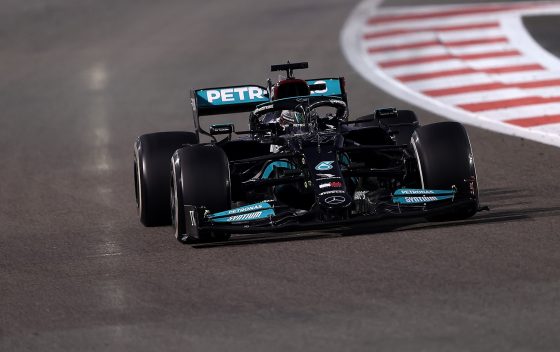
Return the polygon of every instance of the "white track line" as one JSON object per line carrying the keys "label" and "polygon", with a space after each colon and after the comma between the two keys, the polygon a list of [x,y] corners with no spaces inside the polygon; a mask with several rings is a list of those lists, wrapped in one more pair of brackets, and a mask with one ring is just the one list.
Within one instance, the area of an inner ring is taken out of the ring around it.
{"label": "white track line", "polygon": [[[420,20],[412,22],[409,24],[407,24],[407,28],[411,28],[415,29],[420,30],[427,28],[438,26],[453,26],[470,24],[474,23],[473,19],[469,16],[470,17],[464,17],[444,19],[432,20]],[[391,30],[399,29],[403,28],[402,23],[392,23],[386,24],[368,25],[367,23],[359,30],[363,33],[376,32],[381,32]],[[488,16],[486,17],[482,16],[476,19],[476,23],[483,23],[492,22],[496,18],[493,16]]]}
{"label": "white track line", "polygon": [[384,71],[389,75],[395,77],[405,75],[427,73],[435,72],[443,70],[451,70],[455,69],[468,68],[467,64],[461,60],[456,59],[454,60],[449,60],[438,62],[434,62],[422,64],[411,65],[387,69]]}
{"label": "white track line", "polygon": [[472,29],[467,31],[447,32],[441,32],[437,35],[440,40],[444,42],[461,41],[476,39],[487,38],[494,38],[503,36],[503,31],[500,29],[486,29],[472,30]]}
{"label": "white track line", "polygon": [[458,55],[481,54],[487,52],[504,52],[513,50],[517,49],[512,45],[508,43],[504,44],[493,44],[479,45],[475,45],[460,47],[448,47],[446,51],[454,55]]}
{"label": "white track line", "polygon": [[524,106],[515,108],[508,108],[485,111],[484,114],[487,118],[489,118],[502,121],[505,120],[523,118],[527,118],[539,115],[540,116],[548,116],[553,115],[560,114],[560,103],[549,103],[545,104],[541,104],[528,106]]}
{"label": "white track line", "polygon": [[385,38],[380,38],[372,40],[367,40],[366,43],[370,48],[375,48],[380,47],[401,45],[422,43],[428,41],[432,41],[437,40],[437,35],[432,32],[421,32],[419,33],[410,33],[403,35],[395,37]]}
{"label": "white track line", "polygon": [[447,104],[454,105],[466,104],[470,103],[485,102],[495,101],[497,95],[504,99],[509,99],[520,98],[529,96],[531,95],[520,89],[512,88],[504,88],[506,89],[489,90],[469,93],[457,94],[443,96],[438,99],[442,102]]}
{"label": "white track line", "polygon": [[551,124],[544,126],[539,126],[531,127],[527,128],[529,129],[536,132],[548,134],[552,135],[556,135],[560,134],[560,123],[555,123],[557,124]]}
{"label": "white track line", "polygon": [[[344,26],[340,39],[344,54],[356,70],[372,83],[400,98],[454,120],[499,132],[527,138],[556,146],[560,146],[560,82],[560,60],[544,50],[533,40],[524,27],[521,19],[522,15],[560,14],[560,1],[515,3],[420,6],[392,8],[378,8],[380,0],[365,0],[357,6]],[[398,80],[403,76],[408,77],[404,83]]]}
{"label": "white track line", "polygon": [[503,66],[508,66],[525,65],[534,64],[535,60],[532,58],[524,56],[514,56],[510,57],[503,57],[490,59],[470,60],[465,60],[469,67],[479,70]]}
{"label": "white track line", "polygon": [[417,81],[408,83],[408,87],[415,91],[424,91],[430,89],[438,89],[459,87],[461,86],[479,84],[490,83],[494,81],[488,74],[480,73],[473,73],[466,75],[462,75],[460,80],[451,80],[447,77],[441,78],[437,78]]}
{"label": "white track line", "polygon": [[499,81],[506,83],[514,83],[531,81],[553,79],[560,79],[560,72],[548,71],[540,71],[536,72],[522,72],[492,75],[493,78]]}
{"label": "white track line", "polygon": [[421,48],[402,50],[395,51],[384,53],[374,53],[370,54],[370,59],[375,61],[386,60],[393,60],[406,59],[412,57],[416,57],[418,58],[436,55],[448,54],[451,51],[444,46],[442,44],[441,46],[437,46]]}

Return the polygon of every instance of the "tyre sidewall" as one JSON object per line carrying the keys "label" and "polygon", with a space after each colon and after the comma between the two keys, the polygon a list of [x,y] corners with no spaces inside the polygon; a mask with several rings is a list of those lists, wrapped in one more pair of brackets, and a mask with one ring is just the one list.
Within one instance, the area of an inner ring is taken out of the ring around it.
{"label": "tyre sidewall", "polygon": [[136,141],[134,147],[134,165],[135,191],[139,217],[141,222],[146,226],[156,226],[169,225],[171,221],[169,203],[170,186],[169,167],[169,161],[174,151],[184,145],[197,142],[196,134],[188,132],[157,132],[159,133],[146,134],[139,137]]}
{"label": "tyre sidewall", "polygon": [[175,236],[182,242],[191,243],[195,241],[210,241],[216,239],[226,239],[226,235],[221,236],[208,231],[196,234],[188,233],[189,230],[185,222],[185,205],[203,207],[211,213],[227,210],[231,208],[230,172],[228,159],[223,150],[214,145],[197,145],[195,146],[185,146],[177,150],[173,157],[175,188],[176,213],[179,217],[175,225]]}
{"label": "tyre sidewall", "polygon": [[466,218],[474,215],[478,208],[478,191],[474,159],[469,139],[466,130],[460,123],[452,122],[442,122],[420,127],[414,132],[411,139],[412,148],[417,160],[423,189],[449,189],[456,186],[457,196],[463,199],[473,199],[472,203],[448,216],[448,218]]}

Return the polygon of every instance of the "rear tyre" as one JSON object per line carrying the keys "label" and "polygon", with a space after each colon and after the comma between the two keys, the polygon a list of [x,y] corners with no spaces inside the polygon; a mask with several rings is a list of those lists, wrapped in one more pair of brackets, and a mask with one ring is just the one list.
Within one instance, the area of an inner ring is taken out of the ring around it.
{"label": "rear tyre", "polygon": [[134,177],[136,202],[140,221],[146,226],[162,226],[171,224],[169,200],[170,187],[169,182],[169,162],[175,150],[187,144],[195,144],[199,142],[196,134],[189,132],[157,132],[159,133],[144,134],[137,138],[134,147]]}
{"label": "rear tyre", "polygon": [[192,145],[178,149],[173,155],[171,162],[171,205],[172,221],[176,238],[183,243],[188,243],[222,241],[229,239],[229,234],[220,232],[202,231],[192,232],[187,225],[186,205],[204,207],[212,213],[231,209],[230,174],[228,158],[222,149],[213,145]]}
{"label": "rear tyre", "polygon": [[430,216],[426,219],[433,221],[441,221],[465,219],[474,215],[478,209],[478,189],[474,159],[469,139],[466,130],[459,122],[442,122],[420,127],[414,132],[411,140],[412,148],[417,158],[422,188],[431,189],[449,189],[456,186],[457,192],[457,197],[461,199],[471,199],[468,203],[460,208],[456,208],[447,213],[435,216]]}

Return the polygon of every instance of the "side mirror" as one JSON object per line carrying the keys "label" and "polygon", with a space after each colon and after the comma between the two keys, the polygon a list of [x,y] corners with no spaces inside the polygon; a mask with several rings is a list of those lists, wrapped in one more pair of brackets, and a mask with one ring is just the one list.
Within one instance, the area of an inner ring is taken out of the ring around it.
{"label": "side mirror", "polygon": [[398,112],[396,108],[391,107],[389,108],[384,108],[376,109],[374,112],[374,116],[379,119],[380,118],[397,118],[398,116]]}
{"label": "side mirror", "polygon": [[215,124],[210,126],[210,134],[213,135],[221,135],[226,134],[231,135],[234,131],[234,125],[232,124]]}

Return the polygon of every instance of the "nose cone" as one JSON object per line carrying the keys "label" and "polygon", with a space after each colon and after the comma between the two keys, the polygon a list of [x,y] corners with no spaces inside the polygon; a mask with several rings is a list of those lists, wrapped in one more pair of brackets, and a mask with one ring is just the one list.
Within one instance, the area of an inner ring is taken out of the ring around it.
{"label": "nose cone", "polygon": [[334,191],[326,191],[319,195],[318,198],[319,204],[325,208],[330,209],[339,209],[349,207],[352,203],[352,198],[344,191],[332,190]]}

